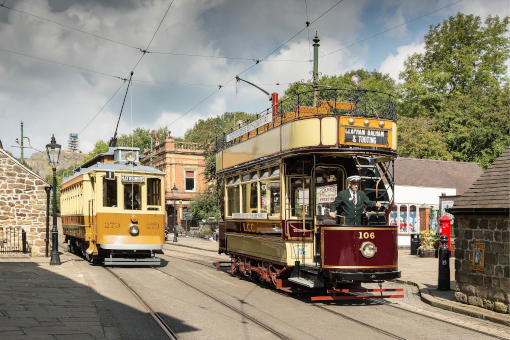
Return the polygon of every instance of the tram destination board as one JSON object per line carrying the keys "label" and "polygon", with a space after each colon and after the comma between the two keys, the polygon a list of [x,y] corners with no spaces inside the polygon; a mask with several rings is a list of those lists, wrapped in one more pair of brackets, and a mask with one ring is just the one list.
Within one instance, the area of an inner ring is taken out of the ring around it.
{"label": "tram destination board", "polygon": [[344,133],[344,143],[351,144],[362,145],[366,145],[389,146],[388,131],[386,130],[371,129],[357,128],[346,128],[348,127],[342,129]]}

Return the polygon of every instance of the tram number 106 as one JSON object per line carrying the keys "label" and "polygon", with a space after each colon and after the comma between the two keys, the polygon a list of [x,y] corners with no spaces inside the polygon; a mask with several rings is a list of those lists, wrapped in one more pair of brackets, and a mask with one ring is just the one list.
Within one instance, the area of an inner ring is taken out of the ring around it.
{"label": "tram number 106", "polygon": [[374,239],[375,237],[375,232],[359,232],[359,239]]}

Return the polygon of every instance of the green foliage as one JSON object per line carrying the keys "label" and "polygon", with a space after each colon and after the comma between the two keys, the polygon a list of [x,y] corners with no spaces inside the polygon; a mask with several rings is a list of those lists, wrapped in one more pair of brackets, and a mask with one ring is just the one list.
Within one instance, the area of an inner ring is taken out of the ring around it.
{"label": "green foliage", "polygon": [[84,162],[85,162],[104,152],[108,151],[108,143],[102,140],[100,140],[96,142],[93,150],[87,154],[83,161]]}
{"label": "green foliage", "polygon": [[[135,147],[139,148],[142,154],[145,150],[150,150],[152,135],[151,130],[138,127],[130,134],[123,134],[119,137],[117,142],[117,146],[131,147]],[[158,141],[160,144],[164,143],[166,137],[170,135],[170,132],[166,126],[164,127],[160,127],[157,131],[158,137]]]}
{"label": "green foliage", "polygon": [[216,168],[215,161],[215,146],[216,138],[236,125],[240,121],[250,121],[256,118],[256,115],[242,112],[227,112],[222,115],[204,120],[200,119],[194,126],[185,133],[184,141],[198,143],[205,152],[206,163],[205,172],[206,181],[212,181],[215,177]]}
{"label": "green foliage", "polygon": [[[428,157],[430,153],[434,158],[476,162],[485,169],[510,145],[510,116],[508,110],[510,99],[505,61],[510,58],[510,39],[508,35],[509,18],[488,17],[483,24],[480,17],[458,13],[442,23],[431,27],[425,38],[425,53],[412,55],[405,63],[405,68],[400,77],[404,82],[398,89],[401,100],[398,116],[412,118],[407,120],[400,120],[400,132],[405,136],[399,136],[399,149],[406,155],[417,157]],[[417,142],[412,139],[411,130],[422,125],[427,122],[426,129],[415,129]]]}
{"label": "green foliage", "polygon": [[436,249],[438,245],[438,236],[434,235],[428,231],[421,231],[420,234],[420,245],[418,248],[419,250],[430,249]]}
{"label": "green foliage", "polygon": [[190,205],[191,214],[192,218],[200,220],[204,219],[209,220],[209,217],[212,216],[218,221],[220,214],[218,203],[218,194],[215,185],[209,185],[206,191],[197,195],[192,201]]}

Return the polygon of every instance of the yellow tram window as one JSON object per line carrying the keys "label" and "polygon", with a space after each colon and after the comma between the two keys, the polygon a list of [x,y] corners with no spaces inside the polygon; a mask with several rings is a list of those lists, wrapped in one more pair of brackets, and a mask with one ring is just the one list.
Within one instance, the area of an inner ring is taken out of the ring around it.
{"label": "yellow tram window", "polygon": [[257,203],[257,196],[258,198],[257,189],[257,182],[252,182],[250,183],[246,183],[242,184],[243,193],[244,197],[243,201],[244,203],[244,211],[242,212],[249,213],[256,213],[258,212]]}
{"label": "yellow tram window", "polygon": [[161,203],[160,186],[161,180],[157,178],[148,178],[147,181],[147,204],[150,205],[160,205]]}
{"label": "yellow tram window", "polygon": [[304,207],[306,217],[310,217],[310,210],[309,208],[310,200],[309,196],[310,180],[309,178],[290,178],[289,192],[290,202],[291,216],[298,217],[302,217],[302,211]]}
{"label": "yellow tram window", "polygon": [[117,177],[114,177],[114,178],[110,180],[110,179],[103,178],[103,206],[106,207],[117,207]]}
{"label": "yellow tram window", "polygon": [[231,186],[227,187],[227,193],[228,207],[227,216],[232,216],[233,213],[240,213],[240,204],[239,193],[240,193],[238,184],[234,186]]}
{"label": "yellow tram window", "polygon": [[272,216],[279,215],[280,213],[280,181],[260,181],[261,189],[261,194],[260,199],[261,213],[267,213]]}
{"label": "yellow tram window", "polygon": [[124,207],[125,209],[136,210],[141,210],[141,188],[140,184],[128,183],[124,185]]}

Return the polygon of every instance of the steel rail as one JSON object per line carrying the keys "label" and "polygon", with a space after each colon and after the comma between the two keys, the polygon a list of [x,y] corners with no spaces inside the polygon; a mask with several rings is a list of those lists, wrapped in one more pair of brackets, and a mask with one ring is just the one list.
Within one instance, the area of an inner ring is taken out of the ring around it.
{"label": "steel rail", "polygon": [[315,307],[325,311],[341,317],[352,322],[362,325],[376,331],[377,332],[388,336],[395,339],[406,340],[406,338],[401,337],[393,333],[389,332],[385,330],[356,319],[339,312],[331,310],[322,306],[316,305],[314,305]]}
{"label": "steel rail", "polygon": [[[201,289],[190,283],[162,270],[158,268],[153,268],[156,270],[166,275],[175,279],[183,284],[188,287],[191,288],[208,297],[233,311],[273,334],[282,339],[291,339],[273,328],[259,320],[242,311],[234,306],[233,306],[219,298]],[[194,262],[193,260],[189,262]]]}
{"label": "steel rail", "polygon": [[137,292],[124,280],[111,269],[107,267],[103,267],[122,283],[135,297],[144,307],[149,313],[158,325],[167,336],[169,339],[176,340],[178,339],[177,335],[173,332],[169,325],[165,322],[161,316],[151,308]]}

